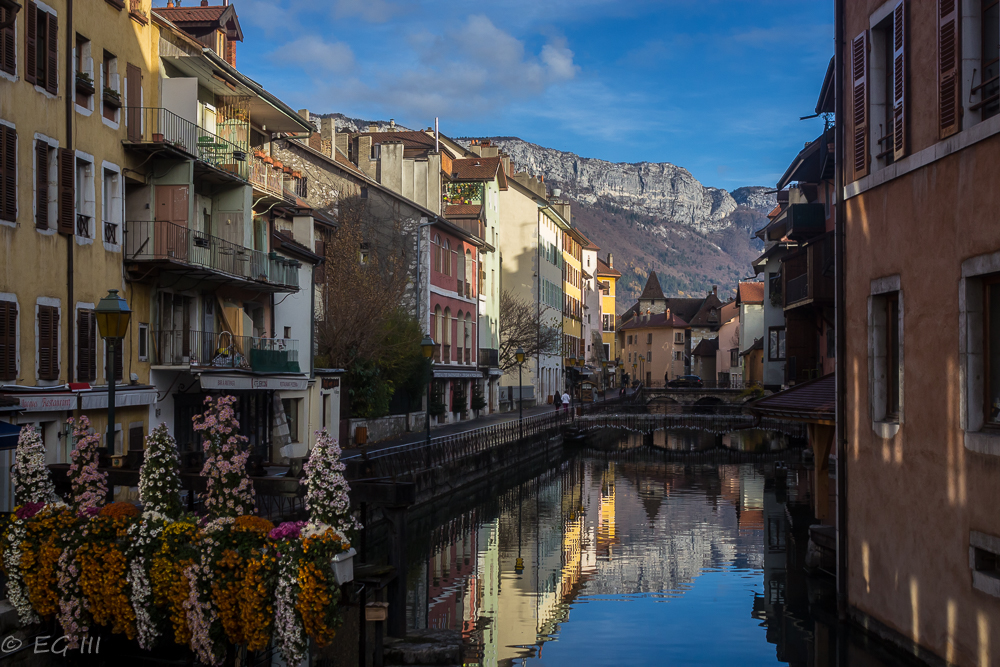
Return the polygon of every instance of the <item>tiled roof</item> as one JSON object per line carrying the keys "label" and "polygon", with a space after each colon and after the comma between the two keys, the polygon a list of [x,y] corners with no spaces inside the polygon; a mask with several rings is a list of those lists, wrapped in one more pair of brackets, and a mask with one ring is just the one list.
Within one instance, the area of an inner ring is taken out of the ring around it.
{"label": "tiled roof", "polygon": [[664,299],[665,297],[657,277],[655,271],[651,271],[639,299]]}
{"label": "tiled roof", "polygon": [[821,378],[805,382],[750,403],[751,410],[769,416],[831,422],[835,419],[836,389],[835,374],[831,373]]}
{"label": "tiled roof", "polygon": [[697,314],[703,303],[703,298],[696,298],[675,297],[666,299],[666,307],[687,321],[691,321]]}
{"label": "tiled roof", "polygon": [[584,249],[593,250],[600,250],[601,248],[595,244],[587,237],[583,234],[581,230],[577,229],[577,233],[587,242],[582,245]]}
{"label": "tiled roof", "polygon": [[737,303],[762,304],[764,300],[764,283],[759,281],[750,281],[748,282],[740,281],[737,292]]}
{"label": "tiled roof", "polygon": [[640,316],[634,317],[621,327],[621,330],[632,329],[661,328],[688,328],[688,323],[672,312],[668,320],[667,313],[651,314],[647,320]]}
{"label": "tiled roof", "polygon": [[401,142],[407,147],[414,148],[418,147],[433,150],[435,144],[434,138],[421,131],[400,131],[396,132],[362,132],[361,135],[371,137],[373,145],[393,141]]}
{"label": "tiled roof", "polygon": [[745,350],[740,353],[740,356],[745,356],[756,350],[763,350],[763,338],[757,338],[752,345]]}
{"label": "tiled roof", "polygon": [[455,205],[446,205],[444,215],[448,218],[478,218],[483,207],[478,204],[457,204]]}
{"label": "tiled roof", "polygon": [[735,301],[731,301],[723,305],[721,309],[721,315],[720,319],[723,325],[739,315],[739,310]]}
{"label": "tiled roof", "polygon": [[621,273],[614,269],[609,267],[604,261],[598,258],[597,270],[596,275],[600,277],[602,276],[617,277],[621,277]]}
{"label": "tiled roof", "polygon": [[[689,320],[692,326],[719,327],[723,322],[720,315],[720,311],[722,304],[715,293],[710,293],[704,300],[696,315]],[[714,310],[714,318],[712,315]]]}
{"label": "tiled roof", "polygon": [[702,339],[692,352],[692,356],[714,356],[719,348],[719,341],[717,337],[712,339]]}
{"label": "tiled roof", "polygon": [[501,167],[501,157],[473,157],[453,160],[451,178],[455,180],[490,180],[497,176],[497,172]]}

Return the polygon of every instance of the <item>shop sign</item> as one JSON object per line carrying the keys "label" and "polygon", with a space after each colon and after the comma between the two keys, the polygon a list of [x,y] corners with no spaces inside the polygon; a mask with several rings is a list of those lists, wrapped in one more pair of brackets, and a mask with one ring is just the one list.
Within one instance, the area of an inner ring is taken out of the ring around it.
{"label": "shop sign", "polygon": [[76,409],[77,401],[76,395],[72,394],[54,394],[50,395],[41,395],[17,396],[21,409],[27,411],[33,412],[52,411],[66,411]]}
{"label": "shop sign", "polygon": [[200,377],[201,387],[206,390],[231,390],[235,391],[244,390],[272,390],[299,391],[308,389],[308,380],[304,378],[286,378],[212,375],[204,374]]}

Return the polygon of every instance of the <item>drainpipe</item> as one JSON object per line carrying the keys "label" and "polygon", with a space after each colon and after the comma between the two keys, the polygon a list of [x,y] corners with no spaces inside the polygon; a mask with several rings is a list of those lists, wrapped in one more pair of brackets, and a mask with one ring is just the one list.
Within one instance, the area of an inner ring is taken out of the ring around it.
{"label": "drainpipe", "polygon": [[[74,64],[75,50],[73,42],[75,34],[73,16],[73,0],[66,0],[66,69],[65,80],[66,145],[68,149],[73,149],[73,126],[75,118],[75,83]],[[67,244],[67,306],[64,310],[67,314],[67,376],[69,383],[74,380],[75,303],[74,284],[74,246],[75,238],[73,233],[66,236]]]}
{"label": "drainpipe", "polygon": [[836,368],[837,520],[837,591],[838,615],[841,621],[847,620],[849,603],[848,594],[848,548],[847,525],[848,518],[847,495],[848,487],[846,421],[846,363],[845,232],[846,216],[844,194],[846,169],[844,135],[845,111],[844,96],[844,0],[835,0],[835,158],[836,162],[835,261],[836,280],[835,293]]}

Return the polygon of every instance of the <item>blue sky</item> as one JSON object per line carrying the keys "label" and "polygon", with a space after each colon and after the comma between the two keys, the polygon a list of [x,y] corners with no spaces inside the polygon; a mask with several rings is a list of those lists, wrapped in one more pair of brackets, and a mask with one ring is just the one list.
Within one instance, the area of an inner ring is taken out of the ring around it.
{"label": "blue sky", "polygon": [[730,189],[743,185],[773,185],[800,148],[822,130],[822,119],[798,120],[812,111],[833,49],[832,2],[793,0],[508,0],[502,3],[375,0],[234,0],[246,38],[238,50],[238,67],[294,107],[319,112],[337,111],[353,117],[389,119],[413,128],[430,126],[439,115],[443,132],[451,136],[514,135],[542,145],[617,162],[666,161],[688,168],[704,184]]}

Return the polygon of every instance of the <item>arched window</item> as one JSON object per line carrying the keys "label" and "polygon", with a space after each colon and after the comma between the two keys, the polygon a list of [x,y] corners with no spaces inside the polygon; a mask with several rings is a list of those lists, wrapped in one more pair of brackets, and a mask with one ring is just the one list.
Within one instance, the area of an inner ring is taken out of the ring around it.
{"label": "arched window", "polygon": [[457,269],[456,273],[457,283],[457,290],[460,295],[467,295],[467,287],[463,284],[465,280],[465,258],[460,251],[457,254]]}
{"label": "arched window", "polygon": [[441,240],[439,235],[435,235],[432,244],[432,255],[434,270],[440,273],[442,270],[442,263]]}
{"label": "arched window", "polygon": [[436,344],[439,345],[443,343],[442,332],[442,311],[439,305],[435,307],[434,314],[432,318],[432,336]]}
{"label": "arched window", "polygon": [[446,238],[443,243],[442,252],[442,273],[449,276],[452,275],[452,260],[449,240]]}
{"label": "arched window", "polygon": [[450,345],[452,341],[452,327],[453,325],[450,308],[446,308],[444,312],[444,318],[441,324],[443,334],[442,343]]}
{"label": "arched window", "polygon": [[466,250],[465,259],[465,269],[464,278],[468,285],[468,292],[467,296],[474,297],[475,295],[473,288],[475,281],[475,263],[472,254],[470,250]]}
{"label": "arched window", "polygon": [[466,359],[466,363],[474,363],[474,352],[475,346],[473,345],[474,335],[473,326],[471,318],[471,313],[467,313],[465,317],[464,336],[464,347],[469,351],[469,355]]}

